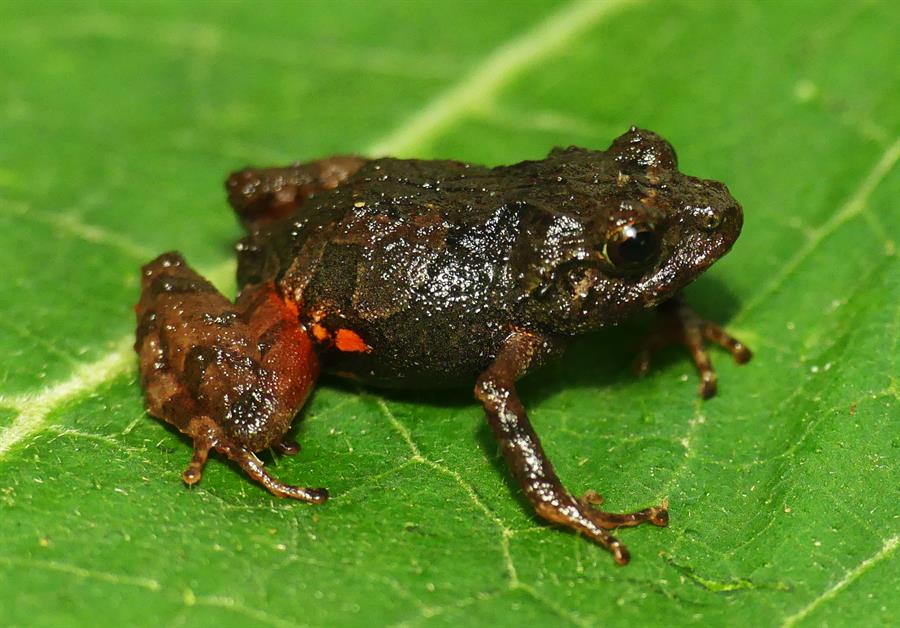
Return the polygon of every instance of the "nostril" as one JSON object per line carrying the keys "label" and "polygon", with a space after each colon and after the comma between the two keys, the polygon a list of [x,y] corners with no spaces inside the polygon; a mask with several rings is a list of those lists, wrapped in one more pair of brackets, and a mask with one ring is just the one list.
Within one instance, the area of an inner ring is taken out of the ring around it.
{"label": "nostril", "polygon": [[688,206],[686,209],[693,218],[692,222],[696,227],[710,233],[715,231],[720,227],[728,212],[722,210],[710,205],[702,206]]}

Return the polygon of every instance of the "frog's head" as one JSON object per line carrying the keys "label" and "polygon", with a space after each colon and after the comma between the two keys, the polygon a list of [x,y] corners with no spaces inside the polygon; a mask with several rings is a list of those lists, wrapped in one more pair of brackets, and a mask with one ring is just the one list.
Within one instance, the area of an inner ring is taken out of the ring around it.
{"label": "frog's head", "polygon": [[545,320],[562,332],[582,331],[616,322],[643,308],[650,308],[671,297],[729,250],[742,230],[742,208],[722,183],[685,176],[678,171],[676,153],[668,142],[652,132],[633,128],[615,140],[607,151],[591,151],[577,148],[557,149],[547,159],[565,192],[541,203],[548,236],[541,239],[542,279],[539,289],[530,291]]}

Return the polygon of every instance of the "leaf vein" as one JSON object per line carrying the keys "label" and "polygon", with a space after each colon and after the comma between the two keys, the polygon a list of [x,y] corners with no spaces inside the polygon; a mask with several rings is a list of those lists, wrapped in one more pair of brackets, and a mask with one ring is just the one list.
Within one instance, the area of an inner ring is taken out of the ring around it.
{"label": "leaf vein", "polygon": [[139,261],[148,260],[156,255],[153,251],[132,241],[124,235],[110,231],[106,228],[88,223],[69,212],[57,212],[41,210],[19,202],[4,201],[4,205],[11,208],[14,213],[21,217],[41,223],[60,233],[70,235],[90,244],[97,244],[116,249]]}
{"label": "leaf vein", "polygon": [[833,599],[844,589],[876,565],[892,555],[900,542],[900,536],[895,535],[883,541],[881,549],[873,555],[863,561],[854,568],[846,572],[844,576],[836,583],[794,614],[786,618],[782,624],[782,628],[788,628],[797,624],[808,616],[821,605]]}
{"label": "leaf vein", "polygon": [[811,236],[783,266],[780,272],[752,298],[746,302],[739,312],[733,319],[733,324],[737,324],[773,294],[794,274],[801,264],[815,252],[825,239],[850,220],[866,211],[866,202],[880,183],[894,167],[900,155],[900,138],[897,138],[885,151],[845,204],[839,207],[832,216],[812,232]]}
{"label": "leaf vein", "polygon": [[14,421],[0,433],[0,457],[7,453],[14,445],[38,431],[52,412],[58,407],[87,391],[92,390],[122,373],[131,361],[132,353],[129,338],[126,342],[120,341],[114,350],[95,362],[82,365],[70,378],[44,390],[36,395],[24,394],[10,400],[19,413]]}
{"label": "leaf vein", "polygon": [[519,583],[518,575],[510,553],[509,540],[513,532],[483,501],[470,483],[465,480],[458,472],[437,462],[433,461],[422,455],[420,449],[413,440],[409,430],[391,411],[383,399],[379,398],[377,402],[380,409],[397,432],[404,438],[414,455],[413,460],[429,467],[435,471],[452,479],[458,484],[478,509],[482,511],[487,518],[499,528],[501,537],[500,543],[505,565],[510,581],[510,587]]}
{"label": "leaf vein", "polygon": [[604,2],[592,2],[588,1],[571,3],[539,23],[534,29],[511,40],[500,46],[460,82],[447,90],[425,107],[398,131],[372,146],[368,152],[374,155],[408,153],[423,144],[462,116],[491,101],[499,91],[521,72],[557,51],[561,46],[600,21],[622,6],[628,4],[631,0],[608,0]]}
{"label": "leaf vein", "polygon": [[72,564],[55,561],[18,558],[6,556],[0,556],[0,562],[11,566],[18,565],[30,568],[38,568],[72,575],[78,577],[102,581],[107,583],[129,585],[152,591],[160,591],[162,587],[157,580],[147,578],[130,576],[80,567]]}

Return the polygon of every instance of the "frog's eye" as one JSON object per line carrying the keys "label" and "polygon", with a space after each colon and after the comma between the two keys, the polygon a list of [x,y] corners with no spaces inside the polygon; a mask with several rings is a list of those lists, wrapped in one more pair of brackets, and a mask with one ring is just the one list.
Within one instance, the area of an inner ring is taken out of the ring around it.
{"label": "frog's eye", "polygon": [[618,228],[611,233],[604,249],[604,256],[616,267],[625,270],[635,270],[643,268],[656,259],[659,252],[659,239],[650,226],[639,224],[629,224]]}

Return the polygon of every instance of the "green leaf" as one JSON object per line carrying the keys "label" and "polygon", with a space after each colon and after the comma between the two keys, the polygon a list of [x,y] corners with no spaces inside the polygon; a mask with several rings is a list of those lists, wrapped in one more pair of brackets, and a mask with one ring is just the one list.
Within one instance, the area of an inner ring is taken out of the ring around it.
{"label": "green leaf", "polygon": [[[45,626],[106,624],[419,625],[547,624],[606,625],[680,624],[895,625],[900,622],[898,541],[898,273],[900,112],[900,11],[889,2],[608,2],[602,3],[363,3],[246,4],[4,3],[0,8],[0,268],[0,308],[0,624]],[[139,265],[160,252],[177,248],[224,289],[234,292],[230,244],[240,233],[222,198],[224,173],[247,163],[269,164],[353,151],[501,163],[540,157],[553,145],[578,144],[601,148],[634,122],[670,138],[687,173],[724,180],[745,208],[746,228],[734,251],[687,291],[698,310],[722,322],[757,351],[751,364],[738,368],[717,352],[720,396],[700,403],[687,357],[674,351],[645,380],[632,379],[626,367],[646,320],[588,337],[558,363],[523,380],[520,391],[558,471],[572,491],[599,490],[613,509],[629,510],[670,498],[671,527],[622,530],[635,560],[621,569],[597,545],[537,522],[512,484],[470,392],[388,395],[324,379],[297,426],[302,454],[272,462],[280,479],[330,487],[334,498],[320,508],[277,500],[217,457],[193,490],[179,480],[190,453],[186,439],[144,414],[131,347]]]}

